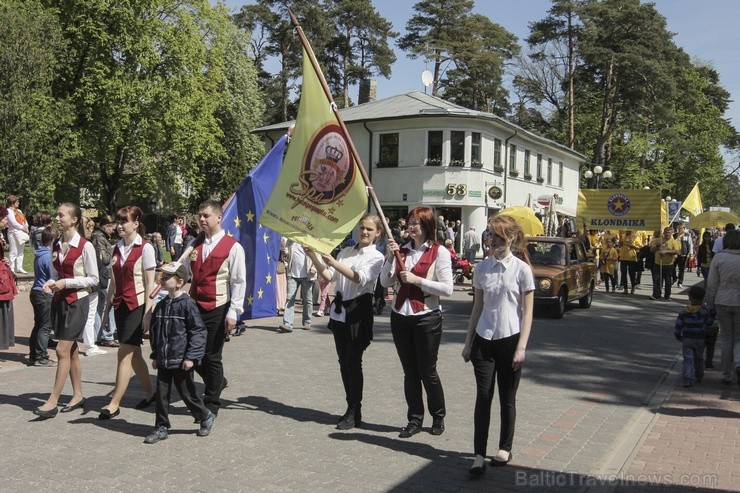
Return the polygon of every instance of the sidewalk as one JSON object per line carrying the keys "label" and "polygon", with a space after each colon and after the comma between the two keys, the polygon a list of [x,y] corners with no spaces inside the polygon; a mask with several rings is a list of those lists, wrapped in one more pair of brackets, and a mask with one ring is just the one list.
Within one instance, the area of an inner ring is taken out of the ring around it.
{"label": "sidewalk", "polygon": [[[0,463],[0,491],[132,491],[521,491],[702,491],[740,491],[738,460],[740,456],[740,387],[719,385],[719,371],[708,372],[703,383],[686,390],[679,386],[680,352],[665,324],[687,297],[679,291],[673,304],[649,302],[645,286],[634,296],[596,294],[591,310],[570,309],[561,321],[538,315],[518,398],[519,411],[512,464],[504,468],[489,468],[482,480],[470,480],[474,383],[471,367],[461,362],[460,351],[469,313],[468,285],[457,289],[447,304],[439,364],[447,401],[447,431],[440,437],[431,436],[427,428],[411,440],[397,439],[398,430],[405,424],[402,374],[389,329],[388,309],[376,319],[375,338],[365,357],[364,427],[344,432],[334,430],[337,414],[345,410],[331,333],[323,327],[327,318],[314,318],[314,330],[278,334],[279,317],[250,321],[246,333],[225,345],[224,360],[230,385],[224,392],[225,405],[209,438],[195,438],[195,427],[183,404],[173,397],[171,439],[151,447],[141,443],[153,422],[153,410],[134,411],[142,391],[134,378],[124,400],[120,418],[106,422],[97,420],[97,410],[107,403],[115,372],[115,353],[82,358],[83,389],[88,401],[85,412],[62,414],[49,421],[36,421],[30,411],[45,399],[53,382],[54,369],[24,367],[32,316],[27,291],[15,298],[16,344],[0,371],[0,419],[13,431],[0,435],[0,446],[7,452]],[[490,447],[495,445],[498,423],[496,404],[492,421]],[[67,383],[62,402],[70,395]]]}

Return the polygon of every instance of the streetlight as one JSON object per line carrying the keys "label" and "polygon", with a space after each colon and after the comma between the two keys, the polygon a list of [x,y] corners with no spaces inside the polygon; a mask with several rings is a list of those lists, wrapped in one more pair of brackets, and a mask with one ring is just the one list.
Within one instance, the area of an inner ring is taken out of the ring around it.
{"label": "streetlight", "polygon": [[608,179],[613,176],[611,170],[604,170],[602,166],[596,165],[593,170],[588,170],[584,173],[584,177],[590,181],[593,179],[596,189],[599,189],[600,179],[603,175],[603,178]]}

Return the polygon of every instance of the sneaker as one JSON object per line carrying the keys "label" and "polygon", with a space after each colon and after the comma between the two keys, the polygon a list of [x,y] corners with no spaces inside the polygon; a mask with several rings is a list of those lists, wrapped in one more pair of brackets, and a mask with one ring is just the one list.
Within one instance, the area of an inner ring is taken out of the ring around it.
{"label": "sneaker", "polygon": [[661,298],[656,297],[651,295],[650,298],[652,300],[656,301],[660,299]]}
{"label": "sneaker", "polygon": [[104,347],[116,348],[120,347],[120,343],[118,341],[114,340],[102,340],[96,345]]}
{"label": "sneaker", "polygon": [[322,317],[325,316],[324,312],[321,310],[320,310],[316,312],[316,316],[318,317]]}
{"label": "sneaker", "polygon": [[677,285],[677,287],[682,288],[683,286],[681,282],[678,282]]}
{"label": "sneaker", "polygon": [[303,325],[303,330],[311,330],[311,324],[306,324],[308,325]]}
{"label": "sneaker", "polygon": [[44,367],[54,367],[57,365],[56,361],[52,360],[49,358],[45,358],[43,359],[39,359],[33,362],[33,366]]}
{"label": "sneaker", "polygon": [[209,411],[205,419],[201,421],[199,430],[196,432],[197,436],[202,437],[208,436],[210,433],[216,417],[216,415]]}
{"label": "sneaker", "polygon": [[665,301],[669,302],[673,300],[671,299],[673,298],[667,297],[666,296]]}
{"label": "sneaker", "polygon": [[145,438],[144,443],[147,444],[153,444],[159,441],[164,440],[168,438],[168,431],[166,427],[162,426],[156,428]]}
{"label": "sneaker", "polygon": [[85,356],[91,356],[98,355],[107,354],[107,351],[101,349],[96,346],[93,346],[85,350]]}
{"label": "sneaker", "polygon": [[28,274],[28,272],[22,269],[18,269],[16,272],[16,273],[21,274]]}
{"label": "sneaker", "polygon": [[278,331],[284,333],[289,333],[293,332],[293,330],[291,326],[284,324],[280,324],[278,328]]}

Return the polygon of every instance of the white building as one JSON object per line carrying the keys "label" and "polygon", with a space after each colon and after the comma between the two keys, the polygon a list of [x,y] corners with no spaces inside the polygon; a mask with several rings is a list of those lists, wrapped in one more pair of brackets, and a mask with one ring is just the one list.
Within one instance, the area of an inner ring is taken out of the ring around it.
{"label": "white building", "polygon": [[[431,207],[446,219],[461,220],[463,232],[472,224],[478,233],[484,230],[488,214],[510,205],[530,205],[536,212],[540,211],[537,199],[555,198],[557,212],[575,217],[579,185],[579,167],[587,158],[563,145],[537,135],[492,114],[468,109],[417,91],[343,109],[340,111],[386,216],[391,220],[405,216],[410,209],[422,205]],[[269,145],[281,137],[293,122],[287,122],[258,128],[254,132],[265,136]]]}

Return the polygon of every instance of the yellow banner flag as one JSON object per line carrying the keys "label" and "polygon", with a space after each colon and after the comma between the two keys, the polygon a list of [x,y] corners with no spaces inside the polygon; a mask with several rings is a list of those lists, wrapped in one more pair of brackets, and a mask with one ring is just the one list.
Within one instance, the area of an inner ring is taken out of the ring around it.
{"label": "yellow banner flag", "polygon": [[694,216],[699,215],[703,210],[700,192],[697,182],[693,188],[687,196],[682,205],[682,208]]}
{"label": "yellow banner flag", "polygon": [[603,189],[599,190],[586,189],[579,192],[577,215],[580,221],[584,222],[587,229],[600,229],[646,231],[654,231],[661,228],[661,207],[660,190]]}
{"label": "yellow banner flag", "polygon": [[295,241],[322,253],[330,253],[352,230],[367,208],[367,195],[364,182],[351,155],[350,149],[321,85],[320,81],[304,49],[303,56],[303,80],[300,104],[294,132],[287,151],[279,177],[259,219],[261,224]]}

